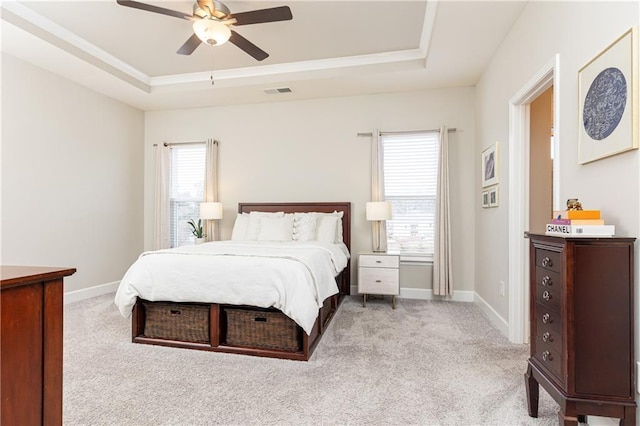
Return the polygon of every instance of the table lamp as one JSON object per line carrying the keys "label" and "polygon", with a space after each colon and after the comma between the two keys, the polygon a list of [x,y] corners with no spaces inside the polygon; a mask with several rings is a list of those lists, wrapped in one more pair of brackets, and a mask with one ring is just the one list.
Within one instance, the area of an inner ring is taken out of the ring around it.
{"label": "table lamp", "polygon": [[369,221],[375,221],[377,228],[377,241],[374,241],[373,248],[373,252],[385,252],[381,248],[381,231],[382,221],[389,220],[392,218],[392,206],[390,202],[381,201],[377,202],[366,202],[366,219]]}

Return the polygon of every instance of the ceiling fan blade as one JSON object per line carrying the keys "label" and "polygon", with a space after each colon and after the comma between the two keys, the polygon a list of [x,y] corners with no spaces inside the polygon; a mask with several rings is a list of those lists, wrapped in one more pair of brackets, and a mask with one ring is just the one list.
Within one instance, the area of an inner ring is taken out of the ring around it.
{"label": "ceiling fan blade", "polygon": [[193,20],[192,15],[181,12],[152,5],[131,0],[117,0],[117,4],[124,6],[142,10],[161,14],[188,20]]}
{"label": "ceiling fan blade", "polygon": [[230,18],[235,18],[237,22],[233,25],[244,25],[291,20],[292,16],[291,9],[287,6],[278,7],[230,14]]}
{"label": "ceiling fan blade", "polygon": [[201,41],[199,37],[195,34],[193,34],[180,48],[177,52],[179,54],[184,55],[188,55],[192,54],[195,50],[201,43]]}
{"label": "ceiling fan blade", "polygon": [[264,51],[248,40],[231,29],[231,36],[229,41],[241,49],[254,58],[259,61],[266,59],[269,55]]}

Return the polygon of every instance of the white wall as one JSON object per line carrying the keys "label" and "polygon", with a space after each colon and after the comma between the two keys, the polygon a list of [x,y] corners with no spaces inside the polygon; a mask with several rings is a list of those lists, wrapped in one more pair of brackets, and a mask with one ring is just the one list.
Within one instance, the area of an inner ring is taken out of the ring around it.
{"label": "white wall", "polygon": [[[192,141],[214,138],[220,141],[219,199],[224,203],[224,218],[221,222],[221,239],[230,238],[238,202],[279,201],[350,201],[352,205],[352,254],[371,249],[370,226],[364,216],[364,204],[370,200],[370,138],[355,136],[359,132],[368,132],[376,127],[382,130],[416,130],[437,128],[442,124],[459,129],[450,139],[451,178],[454,232],[453,256],[454,260],[453,284],[457,290],[473,290],[473,272],[473,210],[469,203],[474,203],[474,88],[436,90],[412,93],[361,96],[265,104],[154,112],[145,113],[145,248],[152,248],[154,143]],[[426,281],[402,283],[404,287],[430,288]]]}
{"label": "white wall", "polygon": [[1,263],[7,265],[30,265],[76,267],[77,273],[65,279],[65,291],[72,291],[119,280],[143,248],[143,142],[144,120],[142,112],[10,56],[2,55],[2,170]]}
{"label": "white wall", "polygon": [[[476,208],[476,292],[504,318],[508,318],[508,295],[501,297],[496,283],[500,280],[508,281],[508,229],[509,145],[509,100],[517,93],[559,53],[559,84],[554,88],[560,95],[559,121],[556,125],[555,137],[560,146],[560,200],[578,197],[585,208],[600,209],[607,223],[615,224],[617,235],[639,237],[639,151],[632,151],[585,165],[578,165],[578,70],[632,26],[639,24],[640,6],[639,2],[528,2],[518,21],[491,61],[476,89],[477,109],[477,133],[476,156],[488,144],[496,140],[500,141],[500,192],[502,198],[500,208],[485,210]],[[634,287],[638,289],[638,255],[636,250],[636,270]],[[638,323],[638,293],[636,290],[636,333],[640,330]],[[511,288],[525,283],[508,283]],[[636,334],[636,346],[640,340]],[[478,182],[476,192],[481,190]]]}
{"label": "white wall", "polygon": [[[560,91],[560,121],[556,139],[560,145],[560,200],[578,197],[585,208],[601,209],[607,223],[615,224],[617,234],[625,236],[638,236],[638,215],[639,190],[638,181],[638,150],[585,165],[579,165],[577,158],[578,104],[578,70],[631,26],[638,25],[638,2],[530,2],[492,60],[476,88],[477,110],[477,142],[475,150],[478,157],[483,149],[495,140],[500,141],[500,187],[501,203],[498,209],[476,209],[476,290],[504,319],[508,318],[508,294],[501,298],[497,283],[502,280],[513,286],[522,283],[508,283],[508,214],[509,100],[558,54],[560,55],[559,84],[555,89]],[[481,190],[479,181],[476,185],[476,194]]]}

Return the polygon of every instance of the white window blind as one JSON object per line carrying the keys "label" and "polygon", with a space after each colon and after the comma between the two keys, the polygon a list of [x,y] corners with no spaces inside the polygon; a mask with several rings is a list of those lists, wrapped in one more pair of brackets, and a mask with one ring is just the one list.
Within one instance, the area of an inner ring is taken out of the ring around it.
{"label": "white window blind", "polygon": [[438,167],[438,132],[430,132],[393,134],[382,135],[385,200],[391,202],[393,207],[393,219],[386,222],[388,250],[408,254],[433,255],[434,247],[436,203],[436,191]]}
{"label": "white window blind", "polygon": [[201,145],[187,145],[183,146],[175,145],[171,147],[171,183],[170,206],[171,212],[170,223],[171,229],[170,233],[171,247],[175,247],[187,244],[192,244],[194,240],[190,227],[187,223],[190,219],[199,220],[199,205],[204,199],[205,159],[205,144]]}

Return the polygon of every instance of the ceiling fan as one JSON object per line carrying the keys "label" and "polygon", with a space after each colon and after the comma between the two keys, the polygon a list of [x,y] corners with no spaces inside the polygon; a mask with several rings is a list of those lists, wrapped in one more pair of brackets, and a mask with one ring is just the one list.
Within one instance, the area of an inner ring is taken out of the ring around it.
{"label": "ceiling fan", "polygon": [[116,0],[119,5],[179,18],[193,22],[194,33],[180,48],[176,53],[189,56],[202,42],[212,45],[219,45],[229,41],[257,60],[262,61],[270,55],[229,27],[236,26],[291,20],[292,16],[290,8],[285,6],[243,12],[232,14],[227,6],[216,0],[197,0],[194,5],[192,15],[177,11],[157,6],[130,0]]}

